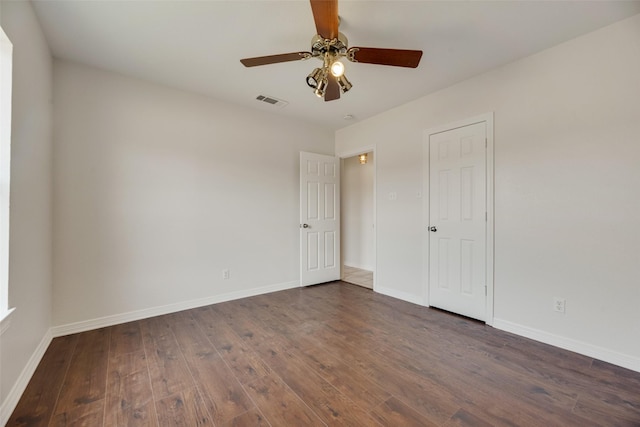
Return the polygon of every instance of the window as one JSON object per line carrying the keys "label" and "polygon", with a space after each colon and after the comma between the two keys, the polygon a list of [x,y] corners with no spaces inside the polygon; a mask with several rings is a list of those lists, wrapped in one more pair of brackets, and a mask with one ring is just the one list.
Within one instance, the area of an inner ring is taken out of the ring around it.
{"label": "window", "polygon": [[9,239],[10,161],[11,152],[10,147],[11,138],[12,58],[13,46],[1,27],[0,29],[0,158],[0,335],[8,326],[8,318],[13,309],[9,310],[8,298]]}

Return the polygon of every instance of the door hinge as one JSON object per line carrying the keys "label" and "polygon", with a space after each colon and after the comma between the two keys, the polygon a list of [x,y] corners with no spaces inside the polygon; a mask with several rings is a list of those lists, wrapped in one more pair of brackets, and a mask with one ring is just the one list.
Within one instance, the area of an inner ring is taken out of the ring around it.
{"label": "door hinge", "polygon": [[489,295],[488,294],[488,289],[486,284],[485,286],[485,296]]}
{"label": "door hinge", "polygon": [[488,221],[488,212],[485,211],[485,221]]}
{"label": "door hinge", "polygon": [[488,146],[488,140],[489,139],[485,138],[485,148],[489,147]]}

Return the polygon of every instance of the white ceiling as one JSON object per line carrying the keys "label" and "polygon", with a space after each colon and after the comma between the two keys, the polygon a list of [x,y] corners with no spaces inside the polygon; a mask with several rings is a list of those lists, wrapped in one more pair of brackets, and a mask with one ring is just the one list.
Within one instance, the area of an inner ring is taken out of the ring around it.
{"label": "white ceiling", "polygon": [[[240,58],[309,50],[315,28],[309,2],[304,0],[194,1],[34,0],[33,4],[54,56],[200,93],[228,102],[314,122],[335,129],[348,125],[496,67],[529,55],[640,12],[640,1],[364,1],[342,0],[339,5],[340,29],[349,39],[349,46],[419,49],[425,51],[418,69],[347,63],[346,74],[354,88],[336,101],[322,102],[305,83],[306,75],[321,62],[314,59],[248,68],[239,63]],[[284,109],[255,100],[261,94],[289,101]],[[347,113],[355,117],[351,122],[343,119]]]}

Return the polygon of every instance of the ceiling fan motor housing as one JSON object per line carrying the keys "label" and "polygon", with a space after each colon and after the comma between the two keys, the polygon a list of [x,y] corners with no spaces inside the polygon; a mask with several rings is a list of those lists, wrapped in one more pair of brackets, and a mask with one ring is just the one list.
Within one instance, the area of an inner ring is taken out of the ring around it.
{"label": "ceiling fan motor housing", "polygon": [[347,52],[348,42],[346,36],[342,33],[338,33],[338,38],[334,39],[326,39],[319,35],[314,36],[311,41],[311,46],[312,56],[324,60],[326,53],[330,53],[332,56],[337,57],[345,56]]}

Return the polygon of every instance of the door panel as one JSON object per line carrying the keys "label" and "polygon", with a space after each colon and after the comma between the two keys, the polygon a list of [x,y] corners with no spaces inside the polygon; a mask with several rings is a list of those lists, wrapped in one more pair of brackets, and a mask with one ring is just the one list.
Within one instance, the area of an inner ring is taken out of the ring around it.
{"label": "door panel", "polygon": [[324,268],[328,268],[328,269],[336,267],[337,263],[335,249],[336,251],[336,233],[333,231],[325,231],[324,235],[325,239],[324,244],[325,251],[324,258],[325,263]]}
{"label": "door panel", "polygon": [[429,139],[429,210],[430,226],[436,230],[429,233],[429,304],[433,306],[484,321],[486,313],[486,124],[483,122],[431,135]]}
{"label": "door panel", "polygon": [[300,157],[300,252],[301,287],[340,279],[340,195],[338,159],[330,156],[301,152]]}

